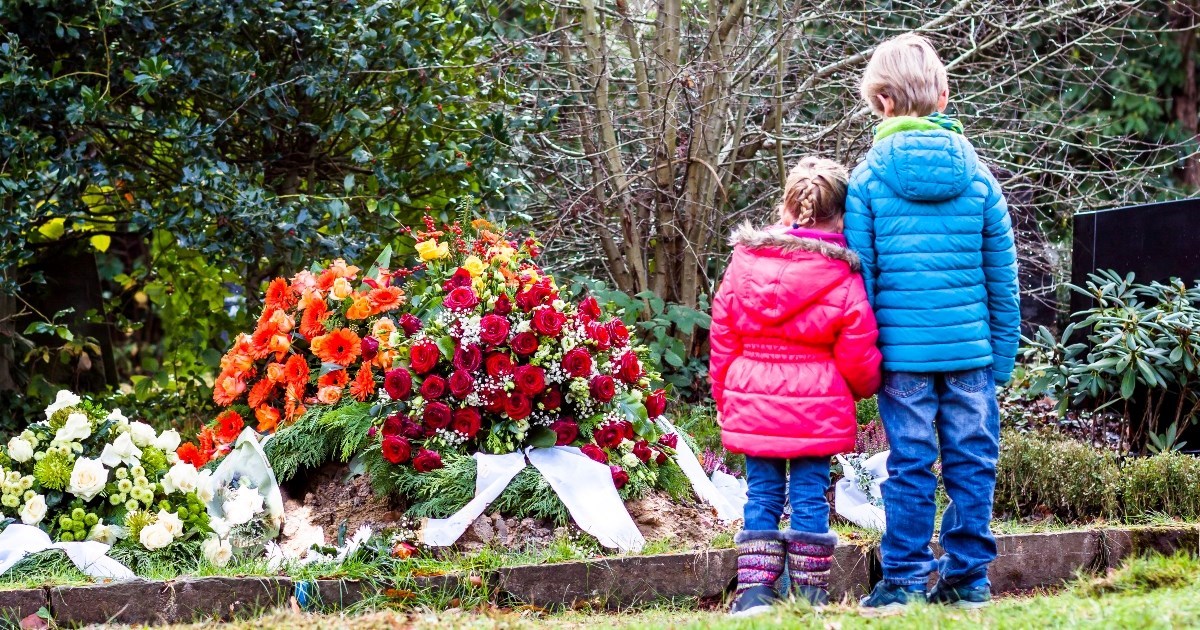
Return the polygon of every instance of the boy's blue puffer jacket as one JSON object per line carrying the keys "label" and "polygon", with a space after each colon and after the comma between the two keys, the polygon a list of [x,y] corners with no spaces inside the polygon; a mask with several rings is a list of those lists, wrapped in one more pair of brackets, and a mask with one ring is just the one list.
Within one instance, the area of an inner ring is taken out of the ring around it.
{"label": "boy's blue puffer jacket", "polygon": [[1018,347],[1020,316],[1015,247],[1006,202],[998,184],[963,135],[947,130],[920,130],[895,133],[880,139],[850,177],[844,229],[850,247],[860,255],[866,288],[876,312],[885,371],[948,372],[992,366],[997,384],[1010,380]]}

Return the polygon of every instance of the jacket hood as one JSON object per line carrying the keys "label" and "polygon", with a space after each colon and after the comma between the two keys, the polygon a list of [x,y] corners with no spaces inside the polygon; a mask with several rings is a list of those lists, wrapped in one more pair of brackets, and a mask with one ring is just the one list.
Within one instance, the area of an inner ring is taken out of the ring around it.
{"label": "jacket hood", "polygon": [[897,133],[882,138],[868,153],[867,160],[870,169],[899,197],[913,201],[933,202],[942,201],[959,196],[975,178],[979,167],[977,154],[967,139],[961,134],[946,130],[916,130]]}
{"label": "jacket hood", "polygon": [[763,322],[775,322],[791,317],[838,285],[848,276],[860,270],[859,258],[849,249],[824,241],[788,235],[784,228],[757,229],[746,222],[731,235],[731,244],[735,246],[734,260],[731,268],[736,269],[734,292],[749,315]]}

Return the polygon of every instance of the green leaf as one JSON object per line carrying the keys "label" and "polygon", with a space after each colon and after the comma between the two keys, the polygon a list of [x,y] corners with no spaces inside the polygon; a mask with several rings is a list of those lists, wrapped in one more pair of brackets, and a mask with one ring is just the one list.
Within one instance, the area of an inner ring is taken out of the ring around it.
{"label": "green leaf", "polygon": [[65,233],[65,218],[59,217],[51,219],[47,222],[38,228],[38,232],[49,240],[56,240],[62,237]]}
{"label": "green leaf", "polygon": [[666,349],[663,353],[664,360],[670,365],[677,368],[684,366],[684,360],[674,350]]}
{"label": "green leaf", "polygon": [[345,367],[339,364],[331,362],[323,362],[318,376],[323,376],[329,373],[345,369]]}
{"label": "green leaf", "polygon": [[439,338],[436,342],[437,346],[446,360],[453,360],[455,349],[455,341],[451,336],[447,335]]}
{"label": "green leaf", "polygon": [[529,443],[533,446],[547,448],[555,446],[558,438],[557,433],[546,427],[532,427],[529,432]]}
{"label": "green leaf", "polygon": [[1121,385],[1121,397],[1128,400],[1133,395],[1136,384],[1136,371],[1130,370],[1125,372]]}
{"label": "green leaf", "polygon": [[100,235],[94,235],[90,237],[89,241],[92,247],[97,251],[102,253],[107,251],[111,243],[111,237],[107,235],[98,234]]}

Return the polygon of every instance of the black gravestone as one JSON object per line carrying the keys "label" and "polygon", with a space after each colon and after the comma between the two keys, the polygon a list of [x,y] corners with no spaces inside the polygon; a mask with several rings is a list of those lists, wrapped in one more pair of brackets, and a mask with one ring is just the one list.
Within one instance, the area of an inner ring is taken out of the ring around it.
{"label": "black gravestone", "polygon": [[[1123,274],[1134,272],[1138,282],[1164,281],[1176,276],[1191,284],[1200,279],[1200,197],[1184,200],[1075,214],[1072,271],[1072,283],[1078,286],[1085,285],[1089,274],[1098,270],[1111,269]],[[1077,312],[1091,306],[1090,299],[1072,291],[1071,310]]]}

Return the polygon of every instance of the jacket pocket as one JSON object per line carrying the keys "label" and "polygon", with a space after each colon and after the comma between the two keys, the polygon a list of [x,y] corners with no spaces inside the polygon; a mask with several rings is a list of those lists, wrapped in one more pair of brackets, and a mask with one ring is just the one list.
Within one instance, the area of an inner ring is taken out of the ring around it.
{"label": "jacket pocket", "polygon": [[983,391],[993,378],[992,370],[988,368],[949,373],[946,376],[946,380],[949,385],[967,393],[977,393]]}
{"label": "jacket pocket", "polygon": [[902,372],[885,372],[883,388],[887,394],[895,398],[907,398],[923,391],[930,386],[930,376],[925,374]]}

